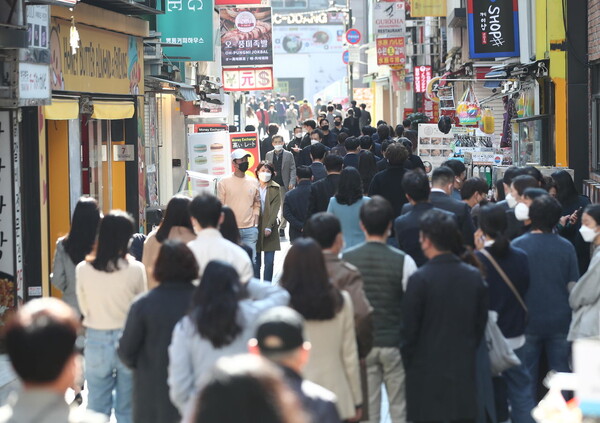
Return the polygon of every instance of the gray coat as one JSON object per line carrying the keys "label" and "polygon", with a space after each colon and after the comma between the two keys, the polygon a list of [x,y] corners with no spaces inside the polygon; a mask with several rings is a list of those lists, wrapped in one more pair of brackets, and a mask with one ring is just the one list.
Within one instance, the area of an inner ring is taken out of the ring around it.
{"label": "gray coat", "polygon": [[[283,190],[287,192],[289,185],[295,185],[296,181],[296,167],[294,157],[292,153],[283,149],[282,154],[283,154],[282,161],[282,177],[284,184]],[[273,164],[273,159],[274,151],[270,151],[265,155],[265,159]]]}
{"label": "gray coat", "polygon": [[593,256],[587,271],[579,280],[571,292],[569,298],[569,303],[573,311],[572,319],[568,337],[569,342],[580,338],[595,337],[600,336],[600,248],[596,248]]}
{"label": "gray coat", "polygon": [[64,237],[58,239],[56,243],[56,248],[53,265],[52,272],[50,276],[52,284],[63,293],[62,300],[75,309],[79,315],[81,315],[76,294],[76,287],[75,268],[77,263],[73,263],[70,257],[67,253],[64,246]]}

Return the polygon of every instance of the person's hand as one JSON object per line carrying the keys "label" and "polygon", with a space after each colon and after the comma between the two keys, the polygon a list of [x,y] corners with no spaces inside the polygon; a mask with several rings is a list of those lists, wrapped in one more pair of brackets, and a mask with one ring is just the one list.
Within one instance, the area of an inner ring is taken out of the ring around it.
{"label": "person's hand", "polygon": [[267,228],[265,228],[264,231],[264,235],[265,237],[269,237],[270,236],[272,232],[271,229]]}
{"label": "person's hand", "polygon": [[288,186],[288,190],[292,190],[294,187],[295,186],[291,184]]}
{"label": "person's hand", "polygon": [[485,237],[481,229],[478,229],[474,234],[474,240],[476,249],[481,250],[485,248]]}
{"label": "person's hand", "polygon": [[570,215],[566,215],[568,216],[563,216],[559,219],[559,223],[561,226],[565,227],[567,222],[570,218]]}
{"label": "person's hand", "polygon": [[355,416],[347,420],[350,422],[358,422],[361,420],[362,416],[362,407],[357,407]]}
{"label": "person's hand", "polygon": [[580,215],[576,212],[572,214],[571,214],[569,218],[569,222],[571,225],[575,225],[577,223],[579,216]]}

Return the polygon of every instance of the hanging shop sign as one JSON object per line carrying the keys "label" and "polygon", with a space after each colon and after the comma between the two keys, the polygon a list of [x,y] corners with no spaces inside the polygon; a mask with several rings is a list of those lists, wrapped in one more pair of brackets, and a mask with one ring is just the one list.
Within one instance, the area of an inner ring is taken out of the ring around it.
{"label": "hanging shop sign", "polygon": [[[255,172],[260,160],[260,155],[258,137],[258,132],[245,132],[243,133],[230,133],[231,150],[242,149],[246,151],[251,155],[248,159],[249,166],[245,174],[255,178]],[[233,164],[231,164],[231,172],[234,172]]]}
{"label": "hanging shop sign", "polygon": [[517,1],[511,0],[468,0],[467,5],[470,58],[477,58],[514,57],[520,55],[519,44],[518,13],[518,6]]}
{"label": "hanging shop sign", "polygon": [[325,25],[321,26],[315,25],[278,25],[273,27],[273,49],[276,54],[330,53],[342,51],[342,47],[344,34],[344,27],[340,25]]}
{"label": "hanging shop sign", "polygon": [[377,60],[377,65],[404,65],[406,61],[405,58],[405,41],[404,37],[395,37],[391,38],[376,38]]}
{"label": "hanging shop sign", "polygon": [[378,2],[373,4],[373,30],[376,38],[385,37],[396,37],[405,35],[405,5],[403,1],[396,1],[392,2]]}
{"label": "hanging shop sign", "polygon": [[446,0],[411,0],[411,7],[410,14],[412,18],[419,17],[446,17],[447,13],[447,9]]}
{"label": "hanging shop sign", "polygon": [[269,65],[273,63],[272,29],[271,20],[271,7],[243,8],[227,7],[220,10],[221,58],[222,66],[242,66]]}
{"label": "hanging shop sign", "polygon": [[50,35],[51,63],[50,68],[50,86],[53,91],[72,91],[98,93],[143,95],[144,91],[143,71],[144,67],[143,58],[143,47],[141,38],[98,29],[81,24],[77,24],[80,40],[80,45],[75,54],[71,54],[70,39],[71,22],[53,17]]}
{"label": "hanging shop sign", "polygon": [[323,11],[319,12],[311,12],[299,13],[281,14],[273,13],[273,23],[276,27],[279,25],[341,25],[343,26],[345,21],[343,12],[332,12]]}
{"label": "hanging shop sign", "polygon": [[274,85],[273,68],[271,67],[266,67],[262,68],[223,68],[223,87],[224,91],[245,91],[268,90],[272,90]]}
{"label": "hanging shop sign", "polygon": [[182,44],[176,47],[163,47],[163,51],[166,56],[190,58],[184,60],[199,61],[214,61],[213,30],[213,0],[165,0],[165,13],[157,16],[157,28],[161,35],[161,42]]}
{"label": "hanging shop sign", "polygon": [[427,91],[427,87],[429,82],[432,78],[432,66],[416,66],[414,69],[414,87],[416,93],[424,93]]}

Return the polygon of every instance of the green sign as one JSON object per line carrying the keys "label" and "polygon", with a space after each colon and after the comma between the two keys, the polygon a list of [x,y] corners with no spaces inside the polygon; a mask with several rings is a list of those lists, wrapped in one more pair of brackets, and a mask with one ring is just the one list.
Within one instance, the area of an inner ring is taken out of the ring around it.
{"label": "green sign", "polygon": [[213,20],[214,0],[164,0],[165,14],[157,16],[157,29],[161,34],[161,42],[166,43],[174,43],[181,44],[181,47],[163,47],[164,54],[169,57],[176,57],[191,61],[214,61]]}

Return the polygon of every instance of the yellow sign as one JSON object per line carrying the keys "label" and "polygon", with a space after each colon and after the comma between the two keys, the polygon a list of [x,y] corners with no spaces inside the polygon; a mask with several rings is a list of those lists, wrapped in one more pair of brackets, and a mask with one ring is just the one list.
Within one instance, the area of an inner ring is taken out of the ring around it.
{"label": "yellow sign", "polygon": [[411,8],[410,13],[411,17],[446,17],[447,11],[446,0],[411,0]]}
{"label": "yellow sign", "polygon": [[144,91],[143,76],[143,47],[141,38],[125,35],[80,24],[76,25],[80,40],[79,47],[73,55],[70,43],[71,22],[53,17],[50,35],[51,63],[51,90],[56,91],[71,91],[97,93],[142,95]]}

